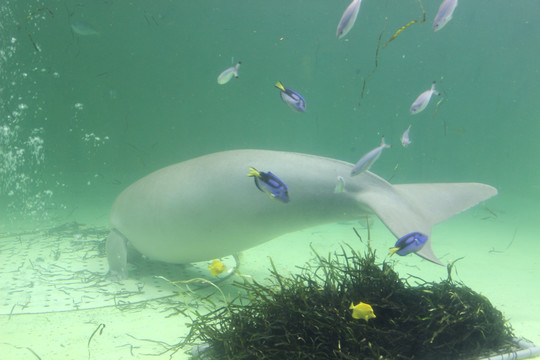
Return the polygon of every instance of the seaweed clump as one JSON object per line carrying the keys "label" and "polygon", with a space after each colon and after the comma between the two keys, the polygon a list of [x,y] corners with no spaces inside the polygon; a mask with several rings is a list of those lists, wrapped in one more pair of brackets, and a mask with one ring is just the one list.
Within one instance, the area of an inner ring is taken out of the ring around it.
{"label": "seaweed clump", "polygon": [[[451,278],[452,264],[448,265],[448,278],[438,283],[416,279],[420,284],[412,285],[405,279],[401,279],[389,263],[376,264],[375,252],[370,250],[363,256],[351,249],[347,250],[342,248],[342,252],[325,258],[318,255],[316,264],[302,267],[300,273],[286,277],[279,274],[273,263],[268,285],[245,279],[234,284],[245,291],[246,296],[206,315],[198,315],[191,325],[191,331],[183,344],[206,343],[201,358],[208,359],[467,359],[510,350],[513,336],[511,328],[487,298]],[[350,305],[361,301],[371,305],[377,317],[367,321],[352,318]]]}

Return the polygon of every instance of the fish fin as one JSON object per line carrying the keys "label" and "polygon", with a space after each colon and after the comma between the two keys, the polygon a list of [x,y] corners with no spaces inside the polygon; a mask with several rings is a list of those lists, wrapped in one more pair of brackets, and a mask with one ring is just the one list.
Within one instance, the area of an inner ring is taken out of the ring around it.
{"label": "fish fin", "polygon": [[422,211],[424,216],[428,218],[432,225],[442,222],[459,213],[485,200],[497,195],[497,190],[491,186],[479,183],[436,183],[434,184],[406,184],[393,186],[402,196],[411,202],[415,202]]}
{"label": "fish fin", "polygon": [[269,191],[264,187],[263,188],[259,182],[259,177],[254,177],[254,181],[257,188],[262,192],[268,195],[269,195]]}
{"label": "fish fin", "polygon": [[435,89],[436,81],[436,80],[432,82],[432,86],[431,89],[433,94],[437,96],[440,96],[441,95],[440,92]]}
{"label": "fish fin", "polygon": [[423,258],[436,264],[444,266],[444,265],[433,252],[431,244],[431,238],[429,235],[428,239],[424,245],[421,249],[415,252],[417,255]]}
{"label": "fish fin", "polygon": [[364,181],[369,181],[369,185],[355,195],[356,200],[369,206],[396,237],[400,238],[411,232],[420,232],[427,235],[428,239],[423,248],[415,253],[425,259],[437,264],[442,265],[441,261],[437,258],[432,249],[430,237],[432,226],[449,218],[497,194],[497,190],[489,185],[477,183],[451,183],[392,185],[372,173],[366,173]]}
{"label": "fish fin", "polygon": [[382,148],[391,148],[391,145],[390,145],[385,142],[385,139],[384,134],[381,139],[381,143],[380,145],[384,147]]}
{"label": "fish fin", "polygon": [[286,92],[286,90],[282,83],[279,80],[275,85],[275,87],[284,92]]}

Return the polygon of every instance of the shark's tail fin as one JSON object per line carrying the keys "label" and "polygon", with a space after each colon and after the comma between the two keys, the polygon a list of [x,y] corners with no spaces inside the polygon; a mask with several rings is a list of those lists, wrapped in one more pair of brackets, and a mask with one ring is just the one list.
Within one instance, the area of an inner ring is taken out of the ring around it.
{"label": "shark's tail fin", "polygon": [[422,257],[437,264],[443,265],[432,251],[430,234],[432,226],[449,218],[497,194],[497,190],[489,185],[477,183],[440,183],[438,184],[418,184],[396,185],[391,186],[392,190],[385,187],[384,191],[380,191],[358,194],[362,201],[369,205],[377,215],[396,237],[400,238],[409,233],[417,231],[428,235],[428,240],[424,246],[417,254]]}

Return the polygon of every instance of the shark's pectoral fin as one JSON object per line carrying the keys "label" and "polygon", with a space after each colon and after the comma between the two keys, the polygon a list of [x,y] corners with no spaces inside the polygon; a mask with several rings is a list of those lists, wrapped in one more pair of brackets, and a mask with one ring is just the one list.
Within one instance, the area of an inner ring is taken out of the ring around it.
{"label": "shark's pectoral fin", "polygon": [[415,253],[419,256],[436,264],[443,265],[433,252],[431,245],[431,230],[432,226],[453,216],[497,194],[497,190],[490,186],[477,183],[451,183],[447,184],[435,184],[381,185],[355,195],[357,201],[367,204],[396,237],[400,238],[412,232],[421,232],[429,237],[423,248]]}

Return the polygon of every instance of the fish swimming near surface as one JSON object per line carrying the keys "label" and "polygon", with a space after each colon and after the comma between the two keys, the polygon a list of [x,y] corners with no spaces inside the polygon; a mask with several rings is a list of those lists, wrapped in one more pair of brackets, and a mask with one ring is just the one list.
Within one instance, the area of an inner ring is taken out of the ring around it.
{"label": "fish swimming near surface", "polygon": [[411,125],[409,125],[407,129],[404,132],[401,137],[401,143],[403,147],[407,147],[412,143],[409,136]]}
{"label": "fish swimming near surface", "polygon": [[297,92],[289,88],[284,87],[282,83],[279,80],[274,86],[281,91],[280,93],[281,99],[293,110],[297,112],[306,112],[306,103],[304,98]]}
{"label": "fish swimming near surface", "polygon": [[355,165],[351,171],[351,176],[355,176],[363,172],[367,171],[380,156],[382,152],[385,148],[390,148],[391,146],[385,143],[384,136],[383,136],[381,141],[381,145],[375,148],[364,155],[360,159]]}
{"label": "fish swimming near surface", "polygon": [[220,74],[217,78],[217,83],[221,85],[228,83],[233,77],[238,78],[239,77],[238,72],[239,68],[242,63],[240,60],[236,65],[228,68],[221,73]]}
{"label": "fish swimming near surface", "polygon": [[84,21],[82,20],[78,19],[73,21],[72,21],[70,25],[73,32],[81,36],[88,36],[97,35],[99,34],[91,25]]}
{"label": "fish swimming near surface", "polygon": [[419,232],[412,232],[405,235],[399,239],[396,243],[394,247],[389,250],[390,255],[396,253],[401,256],[404,256],[411,253],[421,250],[428,240],[428,236]]}
{"label": "fish swimming near surface", "polygon": [[[377,216],[398,239],[415,231],[428,237],[422,248],[414,253],[431,262],[443,265],[432,250],[431,231],[433,226],[497,194],[497,190],[490,186],[477,183],[438,183],[393,185],[368,170],[353,177],[349,175],[354,164],[339,160],[301,153],[261,150],[232,150],[207,155],[184,161],[158,170],[142,178],[122,191],[113,203],[110,216],[110,231],[106,243],[106,248],[110,278],[115,279],[127,278],[128,249],[139,252],[149,259],[169,263],[186,264],[220,258],[238,253],[288,233],[324,224],[352,221],[371,215]],[[261,169],[270,169],[284,179],[294,199],[285,206],[276,201],[261,201],[259,191],[249,191],[253,180],[246,176],[246,169],[250,166]],[[337,176],[344,177],[344,190],[339,194],[334,193]]]}
{"label": "fish swimming near surface", "polygon": [[436,31],[441,30],[452,18],[453,13],[458,4],[458,0],[444,0],[441,4],[437,13],[434,19],[433,26],[433,30]]}
{"label": "fish swimming near surface", "polygon": [[350,309],[352,310],[352,317],[355,319],[363,319],[367,321],[371,318],[376,318],[376,317],[372,308],[371,305],[370,305],[366,303],[360,302],[356,305],[352,302],[349,308]]}
{"label": "fish swimming near surface", "polygon": [[270,172],[261,172],[251,167],[247,177],[253,177],[256,185],[259,190],[265,193],[272,199],[278,200],[282,202],[286,203],[290,201],[287,185],[276,176]]}
{"label": "fish swimming near surface", "polygon": [[343,38],[352,28],[355,22],[358,15],[362,0],[353,0],[346,9],[343,14],[337,27],[336,35],[338,39]]}
{"label": "fish swimming near surface", "polygon": [[209,269],[212,276],[217,276],[224,272],[226,270],[226,266],[220,261],[216,259],[215,258],[209,266],[208,264],[208,269]]}
{"label": "fish swimming near surface", "polygon": [[433,94],[437,95],[441,94],[435,90],[435,82],[434,82],[429,90],[425,91],[417,97],[417,98],[413,103],[410,108],[410,113],[413,114],[417,114],[424,110],[427,106],[428,105]]}

